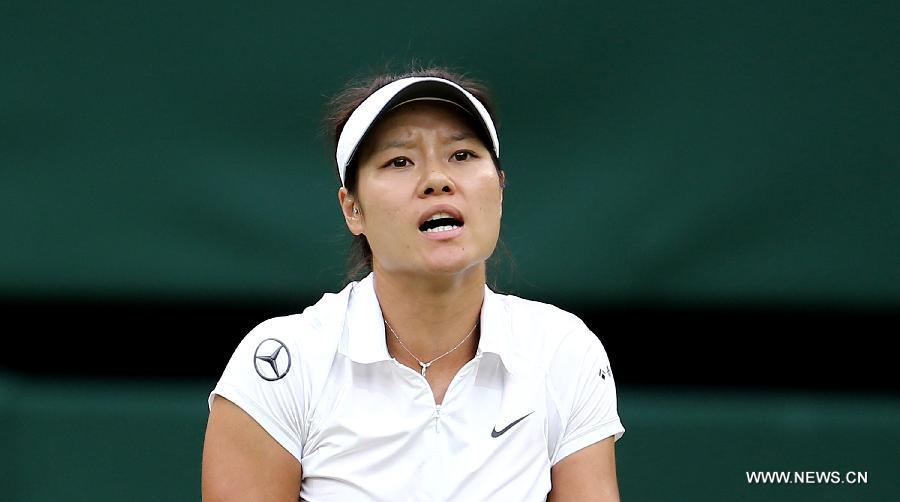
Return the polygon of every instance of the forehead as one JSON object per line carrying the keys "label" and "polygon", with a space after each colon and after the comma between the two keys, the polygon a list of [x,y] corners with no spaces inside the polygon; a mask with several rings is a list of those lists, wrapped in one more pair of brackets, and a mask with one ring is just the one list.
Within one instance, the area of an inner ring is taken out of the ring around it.
{"label": "forehead", "polygon": [[368,151],[386,142],[408,134],[417,128],[433,130],[442,135],[455,135],[459,133],[466,133],[477,139],[478,135],[478,130],[473,117],[454,104],[438,101],[415,101],[404,104],[389,112],[378,120],[366,135],[361,146],[360,151]]}

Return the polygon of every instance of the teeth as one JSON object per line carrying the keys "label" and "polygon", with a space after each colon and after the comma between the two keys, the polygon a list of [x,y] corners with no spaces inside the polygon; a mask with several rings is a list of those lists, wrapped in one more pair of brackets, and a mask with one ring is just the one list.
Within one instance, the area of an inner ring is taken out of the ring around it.
{"label": "teeth", "polygon": [[452,215],[449,214],[445,212],[439,212],[429,218],[425,221],[429,221],[441,218],[452,218]]}
{"label": "teeth", "polygon": [[458,226],[454,225],[448,225],[446,226],[442,226],[429,229],[424,232],[428,233],[431,233],[447,231],[454,229],[459,228]]}

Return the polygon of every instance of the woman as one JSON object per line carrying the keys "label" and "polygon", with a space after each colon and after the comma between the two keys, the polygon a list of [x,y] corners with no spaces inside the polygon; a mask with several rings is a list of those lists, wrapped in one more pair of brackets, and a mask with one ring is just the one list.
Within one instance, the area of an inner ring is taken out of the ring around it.
{"label": "woman", "polygon": [[550,305],[493,292],[486,284],[486,261],[494,251],[499,236],[505,175],[499,164],[499,143],[487,94],[479,86],[445,70],[434,69],[374,78],[368,86],[350,88],[334,99],[337,172],[342,185],[337,197],[365,277],[324,298],[301,313],[267,320],[250,332],[239,345],[209,398],[210,414],[204,449],[202,490],[205,500],[511,500],[618,500],[613,443],[625,432],[617,413],[615,387],[604,347],[578,317]]}

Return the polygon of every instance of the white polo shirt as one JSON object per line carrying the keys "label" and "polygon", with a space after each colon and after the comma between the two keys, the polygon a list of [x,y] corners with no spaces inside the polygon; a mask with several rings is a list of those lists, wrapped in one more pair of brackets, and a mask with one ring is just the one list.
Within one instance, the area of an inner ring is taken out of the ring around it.
{"label": "white polo shirt", "polygon": [[437,405],[427,380],[418,372],[397,362],[387,351],[383,319],[371,275],[349,284],[338,294],[329,293],[302,313],[269,319],[252,330],[240,343],[208,400],[211,408],[215,393],[227,398],[244,410],[302,464],[301,500],[316,501],[506,501],[544,501],[551,488],[550,468],[565,456],[612,435],[617,441],[625,432],[617,412],[616,391],[608,357],[600,341],[578,317],[551,305],[493,292],[486,284],[480,319],[481,331],[476,355],[453,377],[441,405]]}

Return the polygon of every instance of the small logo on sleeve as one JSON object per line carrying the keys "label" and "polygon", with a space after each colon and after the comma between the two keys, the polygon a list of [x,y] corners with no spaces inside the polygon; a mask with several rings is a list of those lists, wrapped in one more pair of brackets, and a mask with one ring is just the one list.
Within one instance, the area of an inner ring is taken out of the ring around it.
{"label": "small logo on sleeve", "polygon": [[291,364],[291,357],[287,348],[284,343],[279,340],[272,338],[261,341],[256,350],[254,357],[254,363],[255,369],[259,376],[265,380],[270,381],[277,381],[284,377],[289,371]]}
{"label": "small logo on sleeve", "polygon": [[600,371],[599,375],[601,379],[606,380],[608,378],[612,379],[612,374],[610,366],[608,364],[606,368],[601,368]]}

